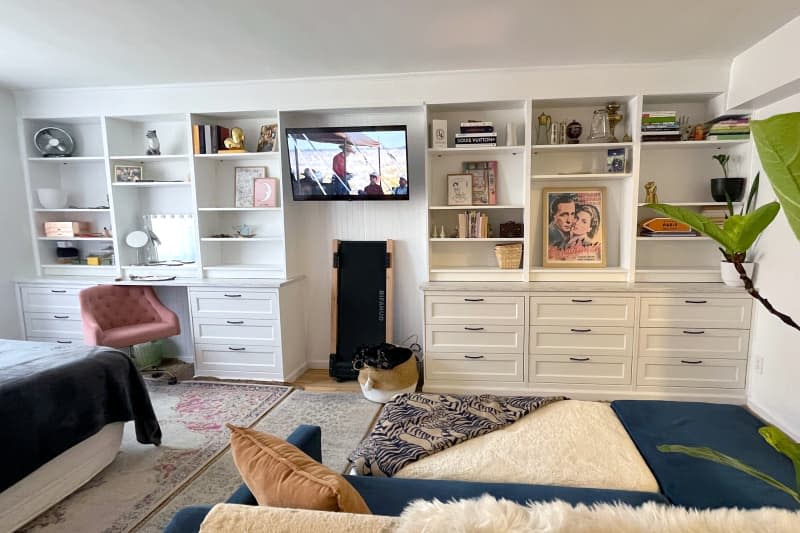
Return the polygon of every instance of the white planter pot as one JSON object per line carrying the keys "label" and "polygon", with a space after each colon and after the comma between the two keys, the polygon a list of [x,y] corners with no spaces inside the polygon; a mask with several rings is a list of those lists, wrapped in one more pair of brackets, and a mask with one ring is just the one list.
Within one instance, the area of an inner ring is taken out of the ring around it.
{"label": "white planter pot", "polygon": [[[724,283],[729,286],[736,286],[740,287],[744,286],[744,282],[740,278],[739,274],[736,270],[733,263],[725,261],[720,261],[721,278]],[[752,279],[755,264],[751,262],[746,262],[742,264],[748,276]]]}

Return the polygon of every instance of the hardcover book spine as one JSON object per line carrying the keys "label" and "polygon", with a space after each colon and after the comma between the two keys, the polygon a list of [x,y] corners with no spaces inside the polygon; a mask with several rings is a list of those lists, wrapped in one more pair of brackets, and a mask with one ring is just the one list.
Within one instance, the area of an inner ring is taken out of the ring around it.
{"label": "hardcover book spine", "polygon": [[206,154],[206,146],[205,129],[204,125],[198,125],[199,139],[199,154]]}
{"label": "hardcover book spine", "polygon": [[494,122],[489,121],[468,121],[460,123],[460,127],[492,127]]}
{"label": "hardcover book spine", "polygon": [[460,129],[460,134],[470,134],[491,133],[495,132],[493,126],[470,126],[464,127],[463,125]]}
{"label": "hardcover book spine", "polygon": [[197,123],[192,126],[192,131],[193,153],[198,154],[200,153],[199,126]]}
{"label": "hardcover book spine", "polygon": [[205,137],[206,141],[205,146],[205,154],[210,154],[214,153],[213,148],[213,141],[211,133],[211,125],[206,124],[204,127]]}

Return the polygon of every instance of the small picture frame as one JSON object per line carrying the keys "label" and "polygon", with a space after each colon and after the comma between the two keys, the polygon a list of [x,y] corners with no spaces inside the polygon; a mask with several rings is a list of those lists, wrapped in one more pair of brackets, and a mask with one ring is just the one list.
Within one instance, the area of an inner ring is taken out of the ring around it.
{"label": "small picture frame", "polygon": [[274,152],[278,151],[278,125],[276,124],[261,125],[257,147],[257,152]]}
{"label": "small picture frame", "polygon": [[254,181],[254,190],[253,207],[277,207],[278,181],[276,178],[267,178],[256,178]]}
{"label": "small picture frame", "polygon": [[588,268],[596,267],[601,268],[607,265],[607,247],[605,237],[605,221],[604,202],[606,190],[603,186],[590,188],[543,188],[542,212],[544,216],[543,225],[543,266],[561,268],[569,267]]}
{"label": "small picture frame", "polygon": [[138,182],[143,180],[143,166],[125,165],[114,165],[114,176],[116,182]]}
{"label": "small picture frame", "polygon": [[626,165],[625,148],[615,148],[607,150],[607,173],[620,173],[625,172]]}
{"label": "small picture frame", "polygon": [[254,207],[254,183],[256,179],[262,178],[266,178],[267,174],[267,167],[235,167],[235,174],[234,207]]}
{"label": "small picture frame", "polygon": [[447,195],[448,205],[462,205],[467,206],[472,205],[472,174],[447,174]]}

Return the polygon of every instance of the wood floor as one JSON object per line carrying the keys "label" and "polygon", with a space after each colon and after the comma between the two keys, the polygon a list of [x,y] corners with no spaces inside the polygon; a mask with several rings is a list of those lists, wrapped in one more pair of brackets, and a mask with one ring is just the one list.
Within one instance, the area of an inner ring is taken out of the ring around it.
{"label": "wood floor", "polygon": [[350,392],[362,392],[359,383],[355,380],[351,381],[339,382],[328,376],[328,369],[309,369],[295,381],[288,384],[300,389],[317,392],[337,392],[341,391]]}

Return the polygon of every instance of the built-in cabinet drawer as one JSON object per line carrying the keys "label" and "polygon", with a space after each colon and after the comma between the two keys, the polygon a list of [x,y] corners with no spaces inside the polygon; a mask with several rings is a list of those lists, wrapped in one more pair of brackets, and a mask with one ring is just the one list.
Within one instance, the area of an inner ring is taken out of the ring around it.
{"label": "built-in cabinet drawer", "polygon": [[280,328],[278,320],[268,320],[244,318],[208,318],[203,317],[194,319],[194,335],[196,343],[227,343],[232,342],[236,343],[259,344],[274,346],[280,346]]}
{"label": "built-in cabinet drawer", "polygon": [[80,307],[78,294],[84,287],[43,286],[32,285],[24,285],[20,287],[21,300],[24,312],[42,312],[46,313],[65,312],[78,312]]}
{"label": "built-in cabinet drawer", "polygon": [[509,353],[522,354],[523,350],[523,342],[524,326],[476,325],[426,325],[426,353],[447,352]]}
{"label": "built-in cabinet drawer", "polygon": [[554,325],[575,324],[605,326],[622,326],[633,327],[635,318],[635,298],[594,296],[585,295],[563,296],[542,296],[532,295],[530,303],[531,310],[530,315],[532,325]]}
{"label": "built-in cabinet drawer", "polygon": [[643,357],[639,356],[637,364],[637,386],[680,387],[705,388],[722,388],[739,389],[744,388],[747,362],[743,359],[706,358],[673,358]]}
{"label": "built-in cabinet drawer", "polygon": [[61,337],[67,334],[73,334],[70,336],[82,338],[82,326],[80,312],[75,310],[74,312],[38,313],[25,313],[24,318],[26,333],[26,338]]}
{"label": "built-in cabinet drawer", "polygon": [[239,344],[196,344],[195,365],[195,375],[203,376],[225,377],[243,379],[282,379],[282,369],[280,348],[271,346]]}
{"label": "built-in cabinet drawer", "polygon": [[57,343],[57,344],[77,346],[83,345],[83,339],[82,335],[66,334],[61,336],[55,337],[28,337],[27,340],[31,341]]}
{"label": "built-in cabinet drawer", "polygon": [[633,353],[633,329],[618,327],[587,327],[581,324],[574,326],[534,326],[530,327],[529,346],[529,353],[533,355],[546,354],[574,354],[583,356],[588,355],[626,356],[630,357]]}
{"label": "built-in cabinet drawer", "polygon": [[524,297],[514,297],[486,296],[477,294],[475,295],[459,296],[437,295],[425,297],[425,323],[430,324],[469,324],[492,325],[524,325]]}
{"label": "built-in cabinet drawer", "polygon": [[607,356],[537,355],[529,357],[529,380],[534,383],[561,383],[584,384],[630,385],[631,380],[632,357]]}
{"label": "built-in cabinet drawer", "polygon": [[748,352],[749,330],[726,329],[674,328],[641,328],[639,333],[638,356],[657,357],[719,358],[746,359]]}
{"label": "built-in cabinet drawer", "polygon": [[677,298],[641,297],[641,310],[640,327],[648,327],[713,328],[742,329],[749,329],[752,303],[750,299],[728,299],[689,296]]}
{"label": "built-in cabinet drawer", "polygon": [[427,353],[425,360],[426,380],[445,381],[522,382],[524,378],[522,354],[502,354],[469,352],[471,353]]}
{"label": "built-in cabinet drawer", "polygon": [[277,319],[279,315],[277,291],[261,291],[250,289],[240,289],[232,288],[224,290],[190,290],[190,296],[191,308],[193,317],[226,318],[231,317],[261,319]]}

